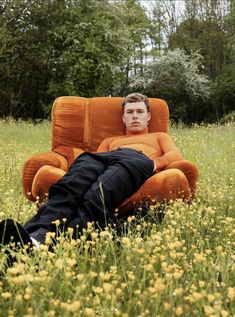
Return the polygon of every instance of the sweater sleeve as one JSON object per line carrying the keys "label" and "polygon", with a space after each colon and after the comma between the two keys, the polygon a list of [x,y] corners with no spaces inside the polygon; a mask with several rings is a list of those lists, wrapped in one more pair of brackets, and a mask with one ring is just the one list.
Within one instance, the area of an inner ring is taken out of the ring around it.
{"label": "sweater sleeve", "polygon": [[163,153],[163,155],[154,160],[154,161],[156,168],[155,172],[157,172],[163,169],[169,164],[175,161],[182,160],[183,158],[182,154],[181,153],[174,143],[170,136],[168,134],[164,133],[160,133],[158,139],[158,141]]}
{"label": "sweater sleeve", "polygon": [[107,138],[103,140],[100,144],[97,150],[97,152],[109,152],[109,147],[108,143]]}

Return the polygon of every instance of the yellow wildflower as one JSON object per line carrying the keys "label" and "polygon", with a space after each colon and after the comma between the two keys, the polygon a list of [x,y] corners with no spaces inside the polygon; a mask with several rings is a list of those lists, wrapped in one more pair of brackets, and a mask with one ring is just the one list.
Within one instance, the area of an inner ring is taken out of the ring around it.
{"label": "yellow wildflower", "polygon": [[205,305],[204,307],[204,311],[207,317],[208,316],[209,316],[213,314],[214,313],[214,309],[210,306],[209,305]]}
{"label": "yellow wildflower", "polygon": [[122,240],[123,245],[127,246],[128,247],[131,245],[130,240],[128,237],[123,237]]}
{"label": "yellow wildflower", "polygon": [[177,307],[175,311],[176,316],[182,316],[183,315],[183,311],[182,307]]}
{"label": "yellow wildflower", "polygon": [[85,308],[84,311],[85,315],[88,316],[95,316],[96,315],[94,310],[91,308]]}
{"label": "yellow wildflower", "polygon": [[8,299],[13,295],[9,292],[4,292],[0,295],[5,299]]}
{"label": "yellow wildflower", "polygon": [[230,300],[234,300],[235,298],[235,287],[229,287],[227,292],[227,296]]}
{"label": "yellow wildflower", "polygon": [[58,259],[55,261],[55,265],[58,269],[62,269],[64,266],[64,261],[62,259]]}

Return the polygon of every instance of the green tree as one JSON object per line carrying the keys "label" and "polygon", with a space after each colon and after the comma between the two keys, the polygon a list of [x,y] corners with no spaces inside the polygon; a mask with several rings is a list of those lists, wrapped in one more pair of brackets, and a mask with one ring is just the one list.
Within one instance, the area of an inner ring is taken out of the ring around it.
{"label": "green tree", "polygon": [[[122,39],[120,31],[120,22],[115,14],[114,8],[107,0],[97,1],[91,0],[85,1],[77,0],[69,10],[69,21],[60,25],[55,34],[58,39],[54,40],[54,48],[57,43],[67,43],[64,48],[58,47],[57,53],[61,63],[55,66],[55,71],[50,81],[49,92],[55,96],[60,95],[62,89],[67,94],[72,94],[90,96],[100,94],[111,93],[112,87],[112,83],[115,79],[117,67],[124,54],[124,49],[122,46]],[[64,79],[61,81],[59,74],[65,69]],[[60,88],[59,81],[62,84]]]}
{"label": "green tree", "polygon": [[187,19],[182,22],[177,28],[176,32],[172,34],[169,38],[169,48],[173,49],[178,47],[183,49],[189,54],[193,51],[200,51],[200,53],[204,58],[204,71],[211,79],[215,79],[221,72],[223,65],[225,64],[228,57],[227,42],[226,34],[224,30],[220,28],[216,21],[211,20],[205,21],[201,21],[197,19]]}
{"label": "green tree", "polygon": [[213,106],[215,117],[215,118],[218,122],[220,118],[226,114],[235,110],[235,66],[234,64],[226,67],[221,75],[217,77],[214,83],[213,92],[214,90],[213,97]]}
{"label": "green tree", "polygon": [[0,116],[30,117],[35,118],[42,117],[49,113],[52,101],[59,95],[81,95],[88,96],[114,94],[123,94],[130,75],[142,69],[145,51],[149,34],[149,21],[144,10],[136,0],[130,0],[118,2],[106,0],[59,0],[55,1],[33,0],[28,1],[22,0],[10,0],[6,1],[0,1],[1,14],[0,19],[0,58],[1,62],[0,79],[1,90],[0,95]]}
{"label": "green tree", "polygon": [[214,116],[217,121],[223,116],[227,114],[232,113],[235,109],[235,66],[234,62],[235,58],[235,5],[234,1],[230,1],[230,8],[229,12],[225,18],[225,29],[227,34],[228,44],[228,50],[229,52],[227,61],[223,68],[221,73],[214,82],[212,100],[214,112]]}
{"label": "green tree", "polygon": [[53,33],[53,22],[50,15],[57,13],[58,19],[61,19],[61,14],[65,7],[65,1],[52,2],[36,1],[12,0],[13,1],[1,2],[0,37],[1,41],[0,55],[1,65],[0,82],[1,86],[0,107],[0,112],[1,116],[28,117],[36,118],[43,117],[43,106],[49,102],[50,98],[46,92],[50,74],[50,54],[52,50],[50,39],[50,34]]}
{"label": "green tree", "polygon": [[119,32],[122,31],[122,36],[124,51],[123,59],[120,62],[119,68],[122,74],[122,80],[119,85],[116,89],[116,93],[123,95],[127,94],[130,77],[139,72],[143,73],[143,66],[145,62],[149,55],[149,42],[156,43],[158,39],[157,38],[156,34],[152,32],[154,27],[154,25],[151,21],[146,12],[146,9],[142,7],[140,1],[136,0],[124,0],[115,5],[118,12],[118,18],[122,25],[120,28]]}
{"label": "green tree", "polygon": [[[185,50],[188,55],[193,51],[199,51],[203,57],[204,61],[201,67],[201,71],[212,79],[212,93],[210,98],[207,103],[207,107],[204,107],[204,113],[201,115],[207,120],[216,120],[230,109],[234,103],[233,100],[228,101],[228,96],[232,97],[233,93],[232,85],[233,81],[233,63],[234,57],[232,48],[234,44],[234,21],[232,17],[232,11],[234,1],[226,0],[222,1],[216,0],[184,0],[185,8],[183,16],[183,21],[177,26],[176,31],[169,36],[169,49],[179,47]],[[223,91],[226,91],[227,98],[224,97]]]}

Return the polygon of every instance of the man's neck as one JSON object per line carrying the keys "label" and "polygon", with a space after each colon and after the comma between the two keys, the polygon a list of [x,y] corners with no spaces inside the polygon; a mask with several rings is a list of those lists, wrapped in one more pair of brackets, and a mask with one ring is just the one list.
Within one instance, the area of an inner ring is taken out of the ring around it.
{"label": "man's neck", "polygon": [[144,130],[138,133],[134,133],[130,131],[126,130],[126,135],[138,135],[148,133],[148,128],[145,128]]}

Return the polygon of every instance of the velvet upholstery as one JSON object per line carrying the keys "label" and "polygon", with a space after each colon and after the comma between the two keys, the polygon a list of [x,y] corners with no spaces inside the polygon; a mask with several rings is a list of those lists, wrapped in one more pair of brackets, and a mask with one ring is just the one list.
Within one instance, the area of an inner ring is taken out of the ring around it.
{"label": "velvet upholstery", "polygon": [[[34,201],[37,199],[42,200],[52,184],[59,180],[65,173],[76,157],[84,151],[92,152],[96,150],[103,139],[107,137],[116,136],[125,134],[124,126],[121,118],[122,114],[121,103],[123,99],[119,97],[105,97],[87,98],[68,96],[66,97],[60,97],[55,100],[52,109],[52,126],[51,151],[33,156],[28,159],[24,165],[22,177],[23,189],[24,194],[29,200]],[[182,198],[188,200],[194,196],[197,189],[198,173],[198,169],[191,161],[181,160],[170,164],[162,171],[156,174],[146,181],[141,188],[121,205],[119,209],[120,213],[124,212],[140,201],[147,200],[150,202],[154,199],[158,200]],[[151,119],[149,123],[149,132],[168,132],[168,126],[169,116],[168,107],[165,101],[158,99],[150,98],[150,103]]]}

